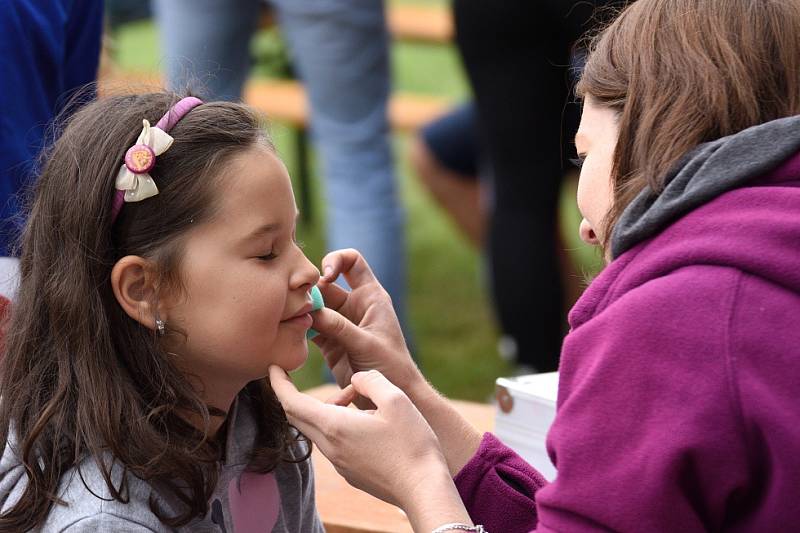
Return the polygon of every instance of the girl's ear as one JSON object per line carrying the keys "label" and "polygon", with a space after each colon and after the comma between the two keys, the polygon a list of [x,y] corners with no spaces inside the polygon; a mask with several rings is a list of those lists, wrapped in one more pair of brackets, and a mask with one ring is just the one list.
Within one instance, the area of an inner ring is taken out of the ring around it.
{"label": "girl's ear", "polygon": [[155,270],[151,262],[139,256],[130,255],[122,258],[114,265],[111,275],[111,283],[114,294],[118,302],[127,315],[146,327],[152,330],[156,328],[155,322],[157,318],[167,320],[156,306],[157,298],[157,291]]}

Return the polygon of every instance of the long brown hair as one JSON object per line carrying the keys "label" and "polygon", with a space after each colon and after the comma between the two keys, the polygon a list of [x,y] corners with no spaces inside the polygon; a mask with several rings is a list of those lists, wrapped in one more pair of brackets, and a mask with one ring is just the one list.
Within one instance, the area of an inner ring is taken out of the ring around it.
{"label": "long brown hair", "polygon": [[719,138],[768,121],[800,113],[800,2],[783,0],[638,0],[630,5],[593,40],[583,74],[578,86],[578,95],[589,95],[594,103],[611,108],[618,113],[619,135],[612,171],[613,204],[604,222],[603,246],[608,247],[613,229],[622,212],[635,196],[647,186],[657,193],[663,191],[663,180],[669,169],[698,144]]}
{"label": "long brown hair", "polygon": [[[185,512],[166,517],[153,500],[150,507],[166,525],[179,526],[205,513],[217,479],[222,446],[185,421],[187,413],[208,422],[212,413],[175,364],[177,356],[162,349],[154,333],[126,315],[112,293],[109,274],[116,261],[127,254],[145,257],[157,265],[160,287],[181,289],[179,271],[183,238],[190,226],[208,221],[214,216],[214,192],[225,178],[225,162],[257,143],[271,147],[257,116],[243,104],[206,103],[190,111],[172,130],[173,146],[159,158],[151,173],[161,192],[143,202],[125,204],[116,223],[110,219],[116,176],[127,148],[134,144],[145,117],[154,124],[179,97],[169,93],[113,96],[90,104],[74,114],[51,149],[44,155],[43,169],[32,192],[27,224],[21,242],[21,284],[13,309],[0,370],[0,438],[5,442],[14,435],[18,441],[17,453],[27,475],[27,485],[18,503],[0,517],[0,531],[24,531],[42,524],[56,499],[56,490],[62,474],[88,458],[97,462],[114,500],[127,501],[126,475],[119,487],[112,482],[108,453],[132,475],[169,488],[185,506]],[[245,391],[259,413],[257,438],[248,468],[264,473],[293,458],[289,449],[296,438],[276,397],[264,379],[248,384]]]}

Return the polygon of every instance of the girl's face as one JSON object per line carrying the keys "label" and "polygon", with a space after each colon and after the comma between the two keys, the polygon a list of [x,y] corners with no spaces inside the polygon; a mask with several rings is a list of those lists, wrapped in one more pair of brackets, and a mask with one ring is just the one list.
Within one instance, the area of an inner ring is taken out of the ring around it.
{"label": "girl's face", "polygon": [[618,128],[615,111],[609,108],[596,105],[588,94],[584,101],[582,116],[579,128],[575,138],[577,153],[583,161],[581,168],[577,194],[577,205],[583,217],[580,227],[580,236],[585,243],[596,245],[603,240],[602,223],[612,204],[611,173],[614,153],[618,136]]}
{"label": "girl's face", "polygon": [[206,398],[221,393],[235,393],[248,382],[266,376],[270,363],[293,371],[304,363],[308,354],[306,332],[311,325],[309,291],[319,280],[319,272],[303,253],[294,239],[297,211],[289,177],[283,163],[268,149],[258,146],[249,149],[229,164],[228,174],[217,192],[219,208],[212,220],[189,231],[180,273],[184,288],[182,293],[167,304],[165,320],[169,328],[184,332],[186,336],[174,334],[176,346],[167,346],[178,354],[186,372],[200,378],[205,388],[216,387],[214,392],[207,390]]}

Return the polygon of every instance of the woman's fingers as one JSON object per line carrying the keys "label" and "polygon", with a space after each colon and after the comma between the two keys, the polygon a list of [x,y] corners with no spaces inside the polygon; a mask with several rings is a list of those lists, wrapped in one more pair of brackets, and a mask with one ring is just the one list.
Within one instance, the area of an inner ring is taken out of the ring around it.
{"label": "woman's fingers", "polygon": [[356,249],[345,249],[332,252],[325,256],[322,261],[323,279],[328,282],[332,282],[337,278],[339,274],[343,274],[349,285],[354,289],[370,283],[377,283],[377,280],[366,261]]}
{"label": "woman's fingers", "polygon": [[[291,423],[312,440],[335,467],[351,484],[380,498],[396,504],[408,503],[408,497],[434,469],[446,473],[443,457],[435,436],[425,420],[402,392],[377,371],[361,372],[352,376],[352,384],[338,393],[326,404],[299,392],[283,369],[273,365],[269,369],[269,378],[274,391],[284,408]],[[358,392],[371,398],[378,407],[376,411],[363,412],[343,406]]]}
{"label": "woman's fingers", "polygon": [[344,358],[346,362],[346,356],[345,349],[341,347],[336,339],[329,336],[321,335],[317,335],[312,340],[319,348],[328,367],[333,370]]}
{"label": "woman's fingers", "polygon": [[271,386],[283,408],[291,424],[316,443],[325,438],[324,433],[321,429],[325,415],[324,404],[315,398],[299,392],[291,380],[286,371],[276,365],[270,365],[269,370],[269,378]]}
{"label": "woman's fingers", "polygon": [[[363,351],[370,339],[370,335],[338,312],[331,309],[324,308],[312,313],[313,321],[312,327],[320,334],[326,336],[336,339],[337,343],[345,350],[350,351]],[[328,361],[331,366],[335,365],[337,361]]]}
{"label": "woman's fingers", "polygon": [[392,409],[396,406],[398,402],[406,401],[410,402],[402,391],[388,380],[383,374],[376,370],[354,373],[351,379],[351,383],[355,391],[360,395],[370,400],[379,410]]}
{"label": "woman's fingers", "polygon": [[318,287],[323,297],[326,307],[336,310],[339,310],[347,301],[350,292],[332,282],[323,279],[319,282]]}
{"label": "woman's fingers", "polygon": [[357,396],[357,393],[354,388],[352,384],[338,391],[329,398],[327,399],[325,403],[330,404],[347,407],[349,405],[354,401]]}

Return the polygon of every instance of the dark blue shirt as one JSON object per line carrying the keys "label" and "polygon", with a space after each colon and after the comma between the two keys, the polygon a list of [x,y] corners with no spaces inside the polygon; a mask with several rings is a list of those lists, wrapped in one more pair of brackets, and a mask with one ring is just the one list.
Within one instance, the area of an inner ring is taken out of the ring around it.
{"label": "dark blue shirt", "polygon": [[[13,243],[22,225],[20,194],[36,174],[36,158],[47,140],[46,136],[53,119],[63,111],[71,96],[84,85],[95,81],[99,60],[102,30],[103,0],[0,0],[0,105],[0,255],[13,255]],[[92,90],[82,94],[81,101],[95,97]]]}

